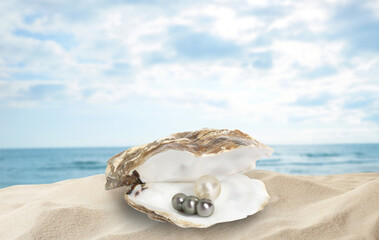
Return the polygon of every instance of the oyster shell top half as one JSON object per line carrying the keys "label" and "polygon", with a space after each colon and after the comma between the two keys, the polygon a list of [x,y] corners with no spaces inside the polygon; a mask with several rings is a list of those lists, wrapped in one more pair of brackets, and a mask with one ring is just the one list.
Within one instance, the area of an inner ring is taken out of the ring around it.
{"label": "oyster shell top half", "polygon": [[[173,134],[168,137],[162,138],[151,143],[130,148],[109,159],[106,171],[106,181],[105,188],[109,189],[126,186],[127,190],[124,196],[125,201],[134,208],[145,213],[152,219],[172,223],[181,227],[191,227],[204,228],[218,223],[232,221],[244,218],[263,209],[268,202],[269,196],[262,181],[248,178],[240,173],[255,168],[255,162],[260,158],[267,158],[272,154],[273,150],[244,133],[238,130],[216,129],[209,129],[205,128],[197,131],[183,132]],[[193,195],[193,185],[197,178],[204,175],[214,175],[220,180],[222,188],[220,196],[215,200],[215,210],[212,216],[205,218],[195,215],[186,215],[173,209],[171,205],[171,199],[174,194],[182,192],[188,195]]]}

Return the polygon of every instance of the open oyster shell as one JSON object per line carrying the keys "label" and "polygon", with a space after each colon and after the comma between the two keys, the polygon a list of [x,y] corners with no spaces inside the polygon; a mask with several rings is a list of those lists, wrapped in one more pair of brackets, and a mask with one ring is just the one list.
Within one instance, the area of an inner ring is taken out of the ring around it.
{"label": "open oyster shell", "polygon": [[[269,199],[264,183],[258,180],[249,178],[241,173],[255,168],[255,162],[261,157],[267,158],[272,154],[273,150],[242,132],[238,130],[216,129],[209,129],[205,128],[197,131],[176,133],[148,144],[131,148],[112,157],[108,162],[106,170],[106,190],[127,185],[127,191],[124,196],[125,201],[134,208],[145,213],[152,219],[172,223],[181,227],[189,227],[204,228],[218,223],[232,221],[244,218],[263,209]],[[196,179],[204,175],[214,175],[220,180],[222,188],[220,196],[215,200],[215,212],[209,217],[205,218],[195,215],[186,215],[175,210],[171,205],[171,199],[174,194],[182,192],[188,195],[194,195],[193,186]]]}

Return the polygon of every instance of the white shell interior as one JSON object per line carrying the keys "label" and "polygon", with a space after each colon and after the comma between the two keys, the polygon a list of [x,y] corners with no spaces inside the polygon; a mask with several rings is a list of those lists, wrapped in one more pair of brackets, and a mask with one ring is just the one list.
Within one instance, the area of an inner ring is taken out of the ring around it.
{"label": "white shell interior", "polygon": [[193,182],[185,183],[178,183],[170,182],[166,183],[160,182],[155,182],[145,183],[143,191],[141,185],[137,186],[130,195],[126,195],[127,199],[135,204],[143,206],[169,219],[180,227],[192,227],[203,228],[208,227],[217,223],[233,221],[244,218],[257,212],[263,209],[264,205],[268,202],[269,196],[266,190],[264,183],[259,180],[251,179],[245,175],[233,174],[234,175],[223,176],[219,178],[222,187],[220,195],[214,202],[215,206],[215,212],[209,217],[204,218],[197,215],[187,215],[174,209],[171,205],[171,197],[177,193],[182,192],[188,195],[193,195]]}
{"label": "white shell interior", "polygon": [[255,168],[256,161],[260,158],[267,158],[271,155],[273,150],[269,148],[247,147],[242,147],[231,151],[220,153],[220,154],[197,157],[190,153],[185,151],[173,150],[168,150],[153,156],[147,160],[144,164],[136,168],[143,182],[179,182],[194,181],[201,176],[209,174],[216,176],[229,175],[236,173],[240,173]]}

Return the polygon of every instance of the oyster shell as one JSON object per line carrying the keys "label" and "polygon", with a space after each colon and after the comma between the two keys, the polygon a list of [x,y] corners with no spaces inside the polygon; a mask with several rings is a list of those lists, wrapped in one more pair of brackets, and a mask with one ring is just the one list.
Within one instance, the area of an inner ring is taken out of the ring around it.
{"label": "oyster shell", "polygon": [[[204,228],[218,223],[232,221],[244,218],[263,209],[269,199],[264,183],[259,180],[249,178],[241,173],[255,168],[255,163],[259,158],[268,157],[272,154],[273,150],[242,132],[238,130],[216,129],[209,129],[205,128],[197,131],[176,133],[148,144],[131,148],[114,156],[108,160],[106,171],[106,189],[110,189],[123,186],[128,187],[124,199],[129,205],[138,210],[145,213],[152,219],[172,223],[181,227],[191,227]],[[171,205],[171,198],[174,194],[182,192],[188,195],[193,195],[193,185],[197,178],[207,174],[215,176],[221,181],[222,188],[220,196],[215,200],[215,210],[212,216],[205,218],[195,215],[189,216],[175,210]]]}

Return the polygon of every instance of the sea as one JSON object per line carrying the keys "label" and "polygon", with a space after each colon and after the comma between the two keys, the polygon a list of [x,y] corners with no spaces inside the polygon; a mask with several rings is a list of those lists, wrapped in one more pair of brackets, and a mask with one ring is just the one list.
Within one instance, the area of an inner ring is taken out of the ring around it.
{"label": "sea", "polygon": [[[107,160],[118,153],[129,148],[127,147],[98,147],[96,148],[66,148],[0,149],[0,188],[16,185],[33,184],[45,184],[68,179],[85,177],[96,174],[101,174],[105,172],[106,164]],[[269,170],[287,174],[308,175],[326,175],[335,174],[379,172],[379,144],[331,144],[327,145],[282,145],[272,146],[275,150],[274,154],[269,158],[259,160],[256,165],[257,169]]]}

